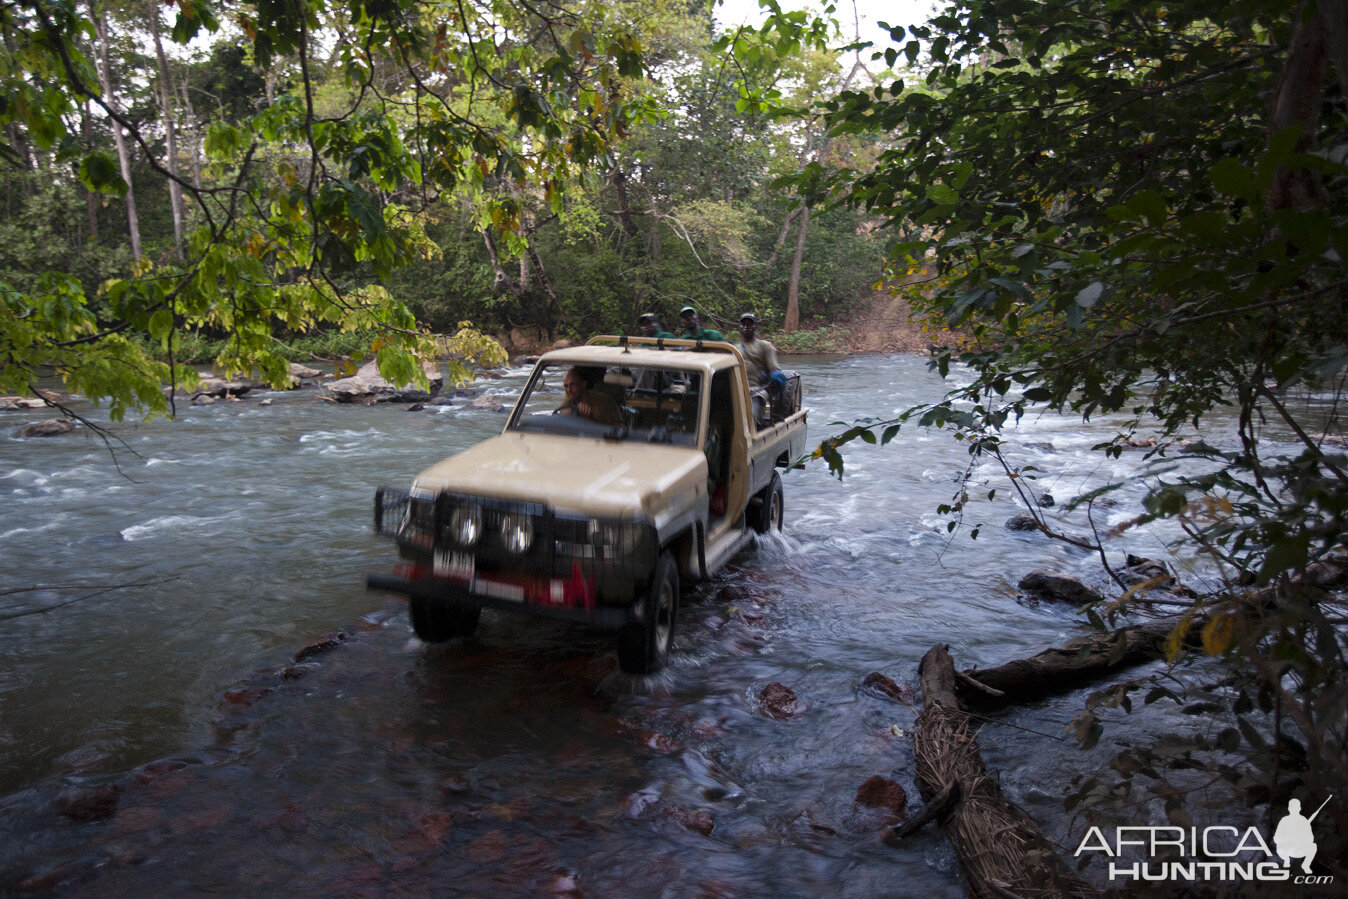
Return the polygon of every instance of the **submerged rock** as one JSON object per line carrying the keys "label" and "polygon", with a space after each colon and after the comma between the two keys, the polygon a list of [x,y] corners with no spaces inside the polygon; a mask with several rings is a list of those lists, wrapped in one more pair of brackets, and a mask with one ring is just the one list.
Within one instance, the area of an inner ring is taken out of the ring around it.
{"label": "submerged rock", "polygon": [[19,436],[24,438],[58,436],[74,432],[76,425],[71,419],[49,419],[26,426],[20,430]]}
{"label": "submerged rock", "polygon": [[1020,589],[1039,598],[1069,603],[1078,607],[1104,599],[1100,593],[1073,576],[1044,569],[1036,569],[1023,577],[1018,585]]}
{"label": "submerged rock", "polygon": [[900,703],[910,705],[915,699],[915,693],[912,687],[900,685],[887,676],[879,672],[870,672],[863,681],[862,686],[870,692],[881,695]]}
{"label": "submerged rock", "polygon": [[77,822],[103,821],[111,818],[117,813],[123,791],[121,786],[116,784],[106,784],[78,794],[63,797],[58,804],[61,816]]}
{"label": "submerged rock", "polygon": [[906,807],[907,795],[903,787],[895,781],[876,775],[867,779],[858,789],[855,800],[856,804],[868,807],[888,809],[901,817]]}
{"label": "submerged rock", "polygon": [[664,816],[678,823],[688,830],[704,836],[710,836],[714,829],[714,820],[711,814],[703,809],[692,809],[681,806],[672,806],[663,811]]}
{"label": "submerged rock", "polygon": [[470,404],[472,408],[477,409],[500,413],[506,411],[502,402],[497,398],[493,396],[478,396]]}
{"label": "submerged rock", "polygon": [[808,706],[801,701],[791,689],[778,682],[771,682],[760,692],[760,708],[764,714],[776,719],[784,720],[802,715]]}

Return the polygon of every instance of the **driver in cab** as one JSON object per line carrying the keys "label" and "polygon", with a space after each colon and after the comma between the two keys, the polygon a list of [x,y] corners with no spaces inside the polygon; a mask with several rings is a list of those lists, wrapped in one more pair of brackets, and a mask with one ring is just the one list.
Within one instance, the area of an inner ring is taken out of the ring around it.
{"label": "driver in cab", "polygon": [[563,388],[567,399],[558,410],[558,414],[573,414],[606,425],[619,425],[623,422],[621,411],[617,403],[611,396],[593,388],[593,384],[602,374],[602,369],[594,369],[575,366],[568,370],[563,379]]}

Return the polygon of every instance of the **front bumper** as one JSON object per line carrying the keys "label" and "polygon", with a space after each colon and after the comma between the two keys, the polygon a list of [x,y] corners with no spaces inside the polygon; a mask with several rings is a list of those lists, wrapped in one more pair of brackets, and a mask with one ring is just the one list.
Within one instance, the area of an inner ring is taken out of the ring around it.
{"label": "front bumper", "polygon": [[393,573],[369,573],[366,577],[367,588],[396,593],[410,597],[421,597],[450,604],[503,610],[509,612],[583,624],[609,630],[616,630],[637,619],[640,603],[635,601],[629,606],[598,605],[595,601],[595,587],[577,568],[570,579],[484,575],[462,578],[436,575],[426,566],[403,563],[397,566]]}

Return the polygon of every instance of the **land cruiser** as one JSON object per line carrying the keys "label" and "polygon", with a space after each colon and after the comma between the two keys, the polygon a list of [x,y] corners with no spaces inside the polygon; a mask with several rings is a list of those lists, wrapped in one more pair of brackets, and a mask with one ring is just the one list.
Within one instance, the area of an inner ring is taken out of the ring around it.
{"label": "land cruiser", "polygon": [[[418,475],[409,488],[381,487],[375,497],[375,531],[396,540],[401,560],[393,572],[367,575],[368,587],[407,595],[413,629],[424,642],[440,642],[473,633],[484,607],[567,620],[615,631],[621,669],[640,675],[658,670],[666,662],[678,619],[680,584],[714,574],[757,535],[782,527],[783,489],[777,469],[789,466],[804,450],[808,410],[801,408],[800,377],[788,372],[786,386],[768,397],[749,383],[742,355],[731,343],[599,336],[584,346],[551,351],[538,360],[500,435],[439,462]],[[562,383],[568,375],[584,379],[594,403],[607,409],[602,421],[591,420],[563,401]]]}

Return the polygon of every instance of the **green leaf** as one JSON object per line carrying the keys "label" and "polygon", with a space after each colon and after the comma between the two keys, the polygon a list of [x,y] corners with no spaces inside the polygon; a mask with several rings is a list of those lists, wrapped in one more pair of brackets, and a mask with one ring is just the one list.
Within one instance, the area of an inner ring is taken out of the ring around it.
{"label": "green leaf", "polygon": [[87,189],[96,193],[108,193],[120,198],[124,197],[128,188],[120,174],[120,170],[116,162],[107,153],[97,152],[88,155],[81,162],[79,172],[80,179]]}
{"label": "green leaf", "polygon": [[1154,227],[1160,228],[1164,225],[1168,217],[1168,209],[1165,199],[1157,192],[1150,190],[1144,190],[1137,193],[1128,201],[1127,206],[1133,211]]}
{"label": "green leaf", "polygon": [[1253,175],[1247,167],[1234,158],[1227,157],[1220,160],[1210,168],[1209,175],[1214,187],[1219,191],[1250,203],[1255,203],[1260,195]]}
{"label": "green leaf", "polygon": [[159,309],[150,316],[148,327],[149,334],[156,340],[166,343],[174,328],[174,318],[172,312],[167,309]]}
{"label": "green leaf", "polygon": [[1105,286],[1102,282],[1096,281],[1079,291],[1074,300],[1075,304],[1084,309],[1092,308],[1098,301],[1104,293]]}
{"label": "green leaf", "polygon": [[939,205],[948,206],[953,206],[959,201],[959,193],[954,189],[944,184],[938,182],[928,185],[926,189],[926,194],[928,198]]}

